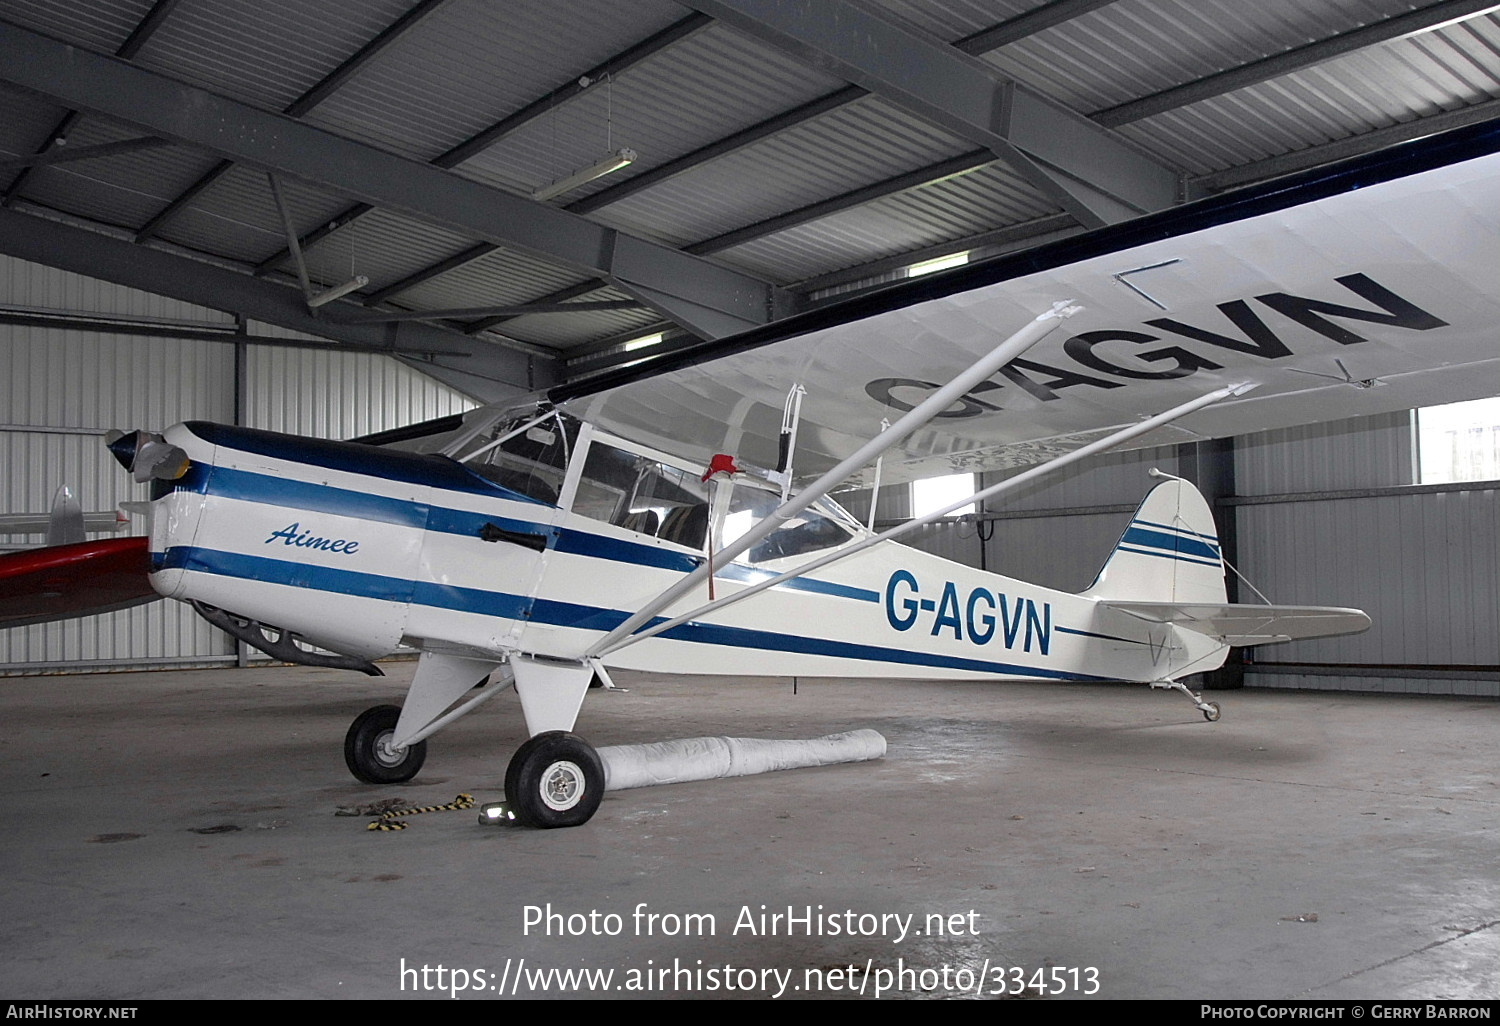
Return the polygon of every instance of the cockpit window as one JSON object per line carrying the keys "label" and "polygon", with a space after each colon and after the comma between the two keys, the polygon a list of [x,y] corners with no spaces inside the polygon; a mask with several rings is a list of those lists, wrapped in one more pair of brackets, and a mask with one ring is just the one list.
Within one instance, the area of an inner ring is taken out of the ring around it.
{"label": "cockpit window", "polygon": [[[702,471],[677,467],[595,438],[590,444],[571,509],[574,513],[703,552],[711,529],[715,531],[715,549],[736,541],[781,505],[780,495],[754,477],[743,476],[716,486],[731,488],[726,507],[721,494],[716,501],[713,485],[702,480]],[[853,521],[825,499],[781,523],[780,527],[737,559],[754,563],[786,559],[843,545],[854,537]],[[720,530],[712,522],[714,508],[724,511]]]}
{"label": "cockpit window", "polygon": [[700,475],[596,440],[590,445],[573,504],[574,513],[698,550],[704,547],[709,521],[709,495]]}
{"label": "cockpit window", "polygon": [[[561,417],[552,417],[526,427],[529,417],[500,425],[486,436],[475,440],[468,450],[478,455],[458,457],[468,468],[505,488],[552,505],[557,503],[577,431],[577,423]],[[492,441],[513,432],[512,436],[497,445]]]}

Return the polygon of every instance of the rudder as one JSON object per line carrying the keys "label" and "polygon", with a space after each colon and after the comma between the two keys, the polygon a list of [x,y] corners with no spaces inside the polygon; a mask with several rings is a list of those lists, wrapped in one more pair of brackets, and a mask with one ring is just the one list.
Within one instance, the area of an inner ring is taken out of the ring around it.
{"label": "rudder", "polygon": [[1191,483],[1153,470],[1153,475],[1169,478],[1148,492],[1092,585],[1081,595],[1107,601],[1221,604],[1227,601],[1223,563],[1218,536],[1208,503]]}

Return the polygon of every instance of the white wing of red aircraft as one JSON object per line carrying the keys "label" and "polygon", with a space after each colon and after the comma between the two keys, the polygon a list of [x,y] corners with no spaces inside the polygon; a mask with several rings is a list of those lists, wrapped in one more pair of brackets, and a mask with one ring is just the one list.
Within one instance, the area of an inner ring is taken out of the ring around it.
{"label": "white wing of red aircraft", "polygon": [[1500,129],[1491,125],[1421,141],[1370,158],[1195,204],[885,292],[469,417],[400,451],[198,423],[117,438],[111,447],[140,480],[153,480],[152,581],[164,595],[193,602],[218,625],[281,656],[363,667],[403,642],[422,652],[404,707],[377,707],[357,718],[345,741],[349,768],[364,781],[410,780],[424,759],[426,737],[502,688],[471,689],[497,671],[514,683],[531,736],[506,771],[506,796],[520,820],[543,827],[583,823],[597,806],[603,781],[598,755],[571,731],[588,686],[614,666],[680,672],[1137,682],[1184,691],[1210,720],[1219,715],[1180,679],[1222,665],[1229,646],[1365,629],[1359,610],[1228,604],[1222,559],[1209,507],[1190,484],[1171,478],[1149,492],[1089,590],[1065,594],[941,560],[870,532],[827,498],[833,488],[963,469],[1035,466],[979,494],[989,495],[1109,446],[1164,444],[1500,393]]}

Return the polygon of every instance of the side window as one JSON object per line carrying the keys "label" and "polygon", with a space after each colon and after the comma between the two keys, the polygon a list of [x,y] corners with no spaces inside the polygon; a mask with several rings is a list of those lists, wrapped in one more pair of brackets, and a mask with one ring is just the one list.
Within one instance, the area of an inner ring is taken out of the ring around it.
{"label": "side window", "polygon": [[[851,539],[851,533],[834,519],[821,511],[814,505],[786,521],[784,525],[749,550],[746,557],[752,564],[793,557],[839,546]],[[748,532],[754,525],[772,513],[781,502],[776,494],[738,483],[735,488],[724,527],[724,540],[726,544]]]}
{"label": "side window", "polygon": [[704,547],[709,520],[709,495],[700,475],[596,441],[591,443],[572,508],[577,514],[699,550]]}

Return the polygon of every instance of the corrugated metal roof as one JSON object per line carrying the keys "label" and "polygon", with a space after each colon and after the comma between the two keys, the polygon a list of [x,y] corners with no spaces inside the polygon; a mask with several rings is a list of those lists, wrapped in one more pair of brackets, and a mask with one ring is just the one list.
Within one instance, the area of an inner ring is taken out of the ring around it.
{"label": "corrugated metal roof", "polygon": [[639,160],[619,175],[570,192],[560,202],[571,203],[747,126],[840,87],[843,83],[724,29],[712,28],[694,34],[661,54],[617,76],[590,86],[580,97],[538,119],[459,167],[462,174],[525,194],[621,147],[635,150]]}
{"label": "corrugated metal roof", "polygon": [[646,1],[624,5],[602,0],[580,0],[561,5],[543,0],[497,4],[484,0],[455,0],[415,26],[310,115],[309,122],[414,159],[430,160],[525,105],[575,81],[584,72],[612,54],[666,27],[684,14],[674,4]]}
{"label": "corrugated metal roof", "polygon": [[659,187],[602,209],[596,219],[680,246],[695,243],[939,161],[973,149],[972,145],[873,98],[865,98],[690,171]]}
{"label": "corrugated metal roof", "polygon": [[[301,116],[306,124],[411,160],[428,162],[503,124],[485,144],[441,163],[468,180],[521,197],[620,146],[638,151],[636,164],[552,200],[552,205],[646,242],[690,250],[776,285],[790,285],[871,263],[869,281],[889,279],[894,259],[1029,223],[1057,232],[1060,207],[1001,161],[960,163],[978,144],[884,97],[867,95],[831,73],[829,61],[799,58],[667,0],[571,0],[326,3],[300,0],[251,7],[231,0],[191,0],[151,22],[149,0],[0,0],[0,19],[108,56],[133,39],[132,64],[269,112],[286,110],[337,69],[348,72]],[[1255,168],[1297,154],[1309,164],[1390,128],[1462,111],[1500,116],[1500,16],[1469,0],[1416,4],[1403,0],[1123,0],[1058,4],[1013,0],[876,0],[863,6],[975,57],[985,66],[1106,125],[1162,163],[1194,177]],[[610,276],[610,252],[548,255],[547,239],[522,237],[512,246],[381,208],[356,217],[354,169],[348,191],[330,174],[318,185],[287,179],[284,191],[316,281],[368,275],[367,297],[412,278],[379,304],[396,312],[649,296],[588,286]],[[62,213],[72,222],[132,233],[251,272],[286,249],[287,240],[263,172],[237,166],[194,196],[189,188],[222,159],[209,149],[172,145],[0,174],[0,189],[12,211]],[[4,87],[0,68],[0,154],[25,158],[62,128],[72,149],[141,137],[141,128],[88,114],[65,121],[66,107]],[[530,314],[494,324],[494,333],[561,353],[622,339],[664,322],[644,301],[637,309]],[[581,89],[578,77],[603,67],[614,73]],[[273,277],[281,288],[293,267],[283,256]]]}
{"label": "corrugated metal roof", "polygon": [[410,7],[408,0],[363,0],[359,3],[341,5],[335,10],[324,0],[284,0],[254,6],[251,18],[242,0],[195,0],[177,5],[140,51],[137,64],[268,110],[283,110]]}

